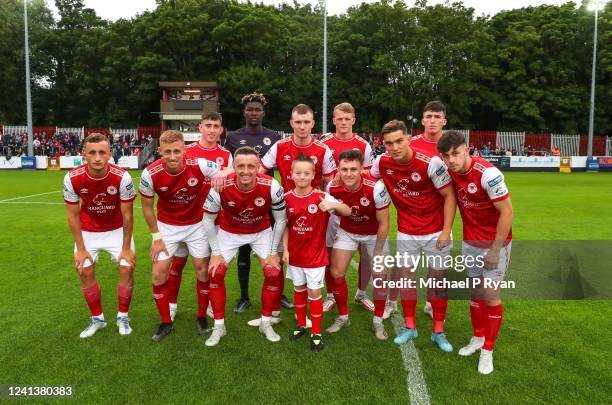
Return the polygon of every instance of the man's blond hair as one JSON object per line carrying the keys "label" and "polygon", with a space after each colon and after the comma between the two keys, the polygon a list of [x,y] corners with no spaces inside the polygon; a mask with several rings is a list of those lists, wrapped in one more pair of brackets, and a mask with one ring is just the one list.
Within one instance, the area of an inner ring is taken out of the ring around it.
{"label": "man's blond hair", "polygon": [[164,144],[173,143],[179,141],[184,142],[184,138],[182,133],[176,130],[165,130],[161,135],[159,139],[159,145]]}
{"label": "man's blond hair", "polygon": [[343,102],[335,106],[333,110],[333,115],[338,111],[355,115],[355,109],[351,104],[347,102]]}

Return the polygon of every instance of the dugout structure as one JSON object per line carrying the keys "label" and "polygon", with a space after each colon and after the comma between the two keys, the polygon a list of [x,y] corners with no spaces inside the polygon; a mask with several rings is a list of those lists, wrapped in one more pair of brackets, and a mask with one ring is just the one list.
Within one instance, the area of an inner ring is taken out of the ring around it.
{"label": "dugout structure", "polygon": [[169,129],[179,130],[184,134],[187,141],[194,141],[199,139],[199,133],[197,127],[203,115],[212,112],[218,112],[219,108],[219,90],[216,82],[208,81],[163,81],[158,83],[161,90],[160,111],[161,131]]}

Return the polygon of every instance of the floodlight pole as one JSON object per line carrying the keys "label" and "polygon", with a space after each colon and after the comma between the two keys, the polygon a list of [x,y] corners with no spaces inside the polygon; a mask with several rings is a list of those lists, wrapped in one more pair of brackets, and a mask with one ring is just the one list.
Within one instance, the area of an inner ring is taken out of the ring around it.
{"label": "floodlight pole", "polygon": [[320,4],[322,8],[323,14],[323,76],[323,85],[322,108],[322,134],[327,133],[327,19],[326,0],[320,0]]}
{"label": "floodlight pole", "polygon": [[593,146],[594,124],[595,93],[596,62],[597,44],[598,11],[599,7],[599,1],[595,0],[595,12],[594,35],[592,62],[591,92],[590,99],[590,107],[588,137],[588,157],[593,157]]}
{"label": "floodlight pole", "polygon": [[24,46],[26,78],[26,96],[27,118],[28,146],[28,156],[34,156],[33,143],[33,128],[32,117],[31,94],[31,81],[30,74],[29,51],[28,26],[27,0],[24,0],[24,29],[25,41]]}

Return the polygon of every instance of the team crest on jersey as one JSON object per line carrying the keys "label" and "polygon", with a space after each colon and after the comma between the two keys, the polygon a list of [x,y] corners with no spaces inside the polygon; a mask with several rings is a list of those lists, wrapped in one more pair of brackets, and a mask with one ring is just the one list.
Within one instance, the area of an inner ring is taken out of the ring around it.
{"label": "team crest on jersey", "polygon": [[316,204],[310,204],[308,207],[308,212],[312,214],[315,214],[318,210],[318,208]]}
{"label": "team crest on jersey", "polygon": [[198,179],[193,177],[191,178],[189,178],[187,184],[188,182],[188,185],[193,187],[194,186],[198,184]]}
{"label": "team crest on jersey", "polygon": [[88,193],[88,189],[86,188],[82,188],[80,191],[81,194],[86,194]]}
{"label": "team crest on jersey", "polygon": [[387,175],[391,175],[395,173],[394,172],[392,169],[386,169],[386,173]]}
{"label": "team crest on jersey", "polygon": [[411,179],[415,182],[419,182],[421,179],[421,175],[419,173],[415,172],[414,171],[411,175]]}
{"label": "team crest on jersey", "polygon": [[263,144],[269,146],[271,143],[271,139],[267,137],[266,137],[264,138],[263,139]]}
{"label": "team crest on jersey", "polygon": [[108,188],[107,186],[107,191],[109,195],[115,195],[117,192],[117,188],[113,186],[109,186]]}
{"label": "team crest on jersey", "polygon": [[216,163],[220,166],[222,166],[224,163],[224,158],[220,157],[219,156],[216,160]]}
{"label": "team crest on jersey", "polygon": [[287,155],[285,155],[284,154],[283,159],[287,161],[291,160],[291,156]]}
{"label": "team crest on jersey", "polygon": [[477,188],[476,184],[472,182],[473,183],[469,183],[467,189],[469,193],[473,194],[477,192]]}
{"label": "team crest on jersey", "polygon": [[160,187],[160,191],[164,192],[168,191],[168,187],[164,186],[161,186],[163,187]]}
{"label": "team crest on jersey", "polygon": [[361,197],[360,201],[361,205],[365,207],[369,206],[370,202],[366,197]]}
{"label": "team crest on jersey", "polygon": [[254,201],[255,205],[259,207],[263,206],[265,204],[265,200],[261,197],[257,197]]}

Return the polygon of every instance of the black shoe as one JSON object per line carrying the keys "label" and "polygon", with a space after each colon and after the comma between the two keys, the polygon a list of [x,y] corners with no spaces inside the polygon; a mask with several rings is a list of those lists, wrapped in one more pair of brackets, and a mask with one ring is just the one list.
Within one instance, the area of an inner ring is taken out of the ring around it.
{"label": "black shoe", "polygon": [[286,309],[292,309],[294,308],[294,304],[289,301],[287,297],[283,294],[281,297],[281,306]]}
{"label": "black shoe", "polygon": [[316,335],[311,335],[311,343],[310,347],[311,351],[316,352],[323,350],[324,346],[322,335],[318,334]]}
{"label": "black shoe", "polygon": [[208,321],[206,316],[198,318],[196,323],[197,325],[198,334],[201,336],[205,335],[211,331],[208,326]]}
{"label": "black shoe", "polygon": [[291,341],[296,341],[302,337],[306,334],[306,328],[299,326],[296,327],[296,328],[291,331],[290,330],[289,339]]}
{"label": "black shoe", "polygon": [[245,310],[251,306],[251,303],[249,298],[240,298],[234,309],[234,313],[238,314],[242,314]]}
{"label": "black shoe", "polygon": [[172,332],[174,328],[173,323],[161,323],[158,328],[158,329],[156,333],[152,338],[153,341],[158,342],[162,341],[164,339]]}

